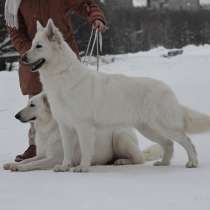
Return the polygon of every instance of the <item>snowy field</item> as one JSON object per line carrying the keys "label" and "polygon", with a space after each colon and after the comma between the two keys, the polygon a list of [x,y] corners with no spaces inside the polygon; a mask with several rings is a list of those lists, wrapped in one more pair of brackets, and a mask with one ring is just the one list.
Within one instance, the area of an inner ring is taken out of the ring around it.
{"label": "snowy field", "polygon": [[[109,166],[102,166],[92,167],[89,173],[82,174],[64,173],[55,173],[51,171],[39,171],[23,173],[11,173],[0,169],[0,210],[83,210],[210,210],[210,134],[191,136],[199,154],[200,166],[196,169],[186,169],[184,166],[187,160],[185,151],[180,147],[176,145],[174,158],[170,167],[153,167],[151,162],[144,165],[126,166],[119,167]],[[166,59],[161,56],[167,52],[162,48],[158,48],[148,52],[115,56],[115,62],[100,66],[106,73],[120,73],[138,76],[145,76],[159,79],[169,84],[176,93],[181,103],[203,112],[210,114],[210,46],[205,46],[199,47],[189,46],[183,49],[185,54]],[[20,123],[13,118],[14,114],[25,105],[27,98],[21,96],[18,84],[17,72],[10,73],[1,71],[0,76],[0,165],[13,159],[15,155],[23,151],[27,145],[27,126]],[[139,140],[142,148],[151,143],[142,137]]]}

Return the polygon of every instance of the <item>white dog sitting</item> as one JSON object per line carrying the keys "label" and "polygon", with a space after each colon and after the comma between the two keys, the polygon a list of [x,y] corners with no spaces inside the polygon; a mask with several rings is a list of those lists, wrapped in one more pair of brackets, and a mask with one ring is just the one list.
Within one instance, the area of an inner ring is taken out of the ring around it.
{"label": "white dog sitting", "polygon": [[[19,171],[42,170],[52,169],[56,165],[62,163],[63,159],[63,152],[60,133],[56,122],[52,116],[49,103],[45,94],[42,93],[38,95],[33,97],[29,101],[28,105],[16,115],[17,119],[24,123],[33,121],[35,124],[36,134],[37,156],[33,158],[27,159],[19,163],[8,163],[4,165],[4,170]],[[111,138],[109,142],[110,147],[107,152],[104,142],[103,144],[104,137],[97,135],[100,139],[99,143],[96,146],[97,155],[96,156],[95,164],[105,164],[112,161],[117,165],[132,164],[141,164],[145,161],[150,161],[159,159],[162,155],[162,151],[160,147],[156,145],[150,147],[141,153],[138,146],[138,140],[136,134],[136,132],[132,129],[127,128],[116,131],[113,135],[113,144]],[[74,150],[74,165],[79,165],[80,161],[80,151],[78,143]],[[74,138],[77,138],[76,133]],[[114,153],[110,153],[111,150]]]}
{"label": "white dog sitting", "polygon": [[[31,66],[32,71],[39,71],[44,90],[48,97],[53,115],[57,121],[61,132],[62,140],[64,151],[64,159],[62,165],[56,167],[55,171],[69,171],[73,166],[73,149],[77,143],[72,136],[75,131],[78,135],[78,139],[81,150],[81,161],[79,166],[72,169],[76,172],[85,172],[94,161],[95,145],[98,141],[97,132],[105,133],[101,136],[111,136],[116,129],[127,127],[131,127],[135,128],[142,134],[149,139],[158,143],[164,148],[164,155],[162,160],[155,163],[156,166],[161,166],[169,165],[173,154],[173,141],[175,141],[184,147],[188,155],[187,168],[194,168],[198,166],[198,162],[196,150],[186,133],[200,133],[210,130],[210,117],[204,114],[199,113],[181,105],[173,92],[167,85],[160,81],[149,78],[133,77],[129,77],[122,75],[112,75],[99,72],[94,72],[80,62],[75,54],[65,41],[59,30],[50,19],[45,28],[38,22],[37,29],[37,33],[33,41],[31,49],[22,57],[22,61]],[[103,145],[109,147],[108,145]]]}
{"label": "white dog sitting", "polygon": [[30,122],[34,122],[34,124],[36,131],[35,141],[37,148],[37,155],[32,158],[24,160],[18,163],[8,163],[4,165],[4,170],[21,171],[40,170],[49,169],[53,168],[56,164],[62,163],[63,157],[63,151],[59,132],[57,123],[53,118],[50,110],[48,100],[44,94],[40,94],[30,99],[26,107],[19,112],[15,117],[19,120],[24,123]]}

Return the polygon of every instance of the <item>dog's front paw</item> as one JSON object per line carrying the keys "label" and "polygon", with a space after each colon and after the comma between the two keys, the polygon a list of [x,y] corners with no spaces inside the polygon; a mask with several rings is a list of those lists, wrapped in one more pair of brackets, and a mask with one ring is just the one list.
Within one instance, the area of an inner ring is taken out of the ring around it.
{"label": "dog's front paw", "polygon": [[186,168],[197,168],[198,166],[198,161],[196,160],[192,160],[188,162],[187,161]]}
{"label": "dog's front paw", "polygon": [[3,169],[6,170],[10,170],[10,169],[12,165],[13,164],[15,163],[7,163],[3,165]]}
{"label": "dog's front paw", "polygon": [[61,164],[63,165],[56,165],[54,168],[54,172],[66,172],[70,171],[70,165],[65,165]]}
{"label": "dog's front paw", "polygon": [[154,163],[154,166],[166,166],[171,165],[169,164],[171,163],[162,161],[158,161]]}
{"label": "dog's front paw", "polygon": [[10,166],[10,170],[11,172],[15,172],[19,171],[18,165],[14,164],[11,164]]}
{"label": "dog's front paw", "polygon": [[87,166],[83,166],[79,165],[80,166],[73,167],[71,170],[71,172],[78,173],[84,173],[88,172],[88,167]]}

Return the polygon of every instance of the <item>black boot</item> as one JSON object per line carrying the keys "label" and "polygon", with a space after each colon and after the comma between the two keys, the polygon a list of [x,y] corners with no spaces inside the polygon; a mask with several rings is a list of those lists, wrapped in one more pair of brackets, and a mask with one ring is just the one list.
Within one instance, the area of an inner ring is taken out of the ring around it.
{"label": "black boot", "polygon": [[22,154],[21,155],[17,155],[15,159],[16,162],[20,162],[26,159],[32,158],[32,157],[36,156],[36,146],[34,145],[30,145],[26,151]]}

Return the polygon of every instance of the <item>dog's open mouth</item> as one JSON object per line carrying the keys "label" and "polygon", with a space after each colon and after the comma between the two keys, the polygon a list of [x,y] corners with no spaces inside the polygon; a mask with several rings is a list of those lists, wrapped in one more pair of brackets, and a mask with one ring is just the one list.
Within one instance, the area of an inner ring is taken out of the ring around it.
{"label": "dog's open mouth", "polygon": [[19,119],[22,123],[26,123],[31,122],[36,120],[36,117],[34,117],[28,120]]}
{"label": "dog's open mouth", "polygon": [[36,119],[36,117],[34,117],[29,120],[30,121],[35,121]]}
{"label": "dog's open mouth", "polygon": [[33,63],[29,63],[28,65],[31,66],[31,71],[34,72],[36,71],[43,66],[43,64],[47,61],[43,58],[40,59]]}

